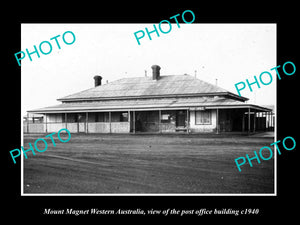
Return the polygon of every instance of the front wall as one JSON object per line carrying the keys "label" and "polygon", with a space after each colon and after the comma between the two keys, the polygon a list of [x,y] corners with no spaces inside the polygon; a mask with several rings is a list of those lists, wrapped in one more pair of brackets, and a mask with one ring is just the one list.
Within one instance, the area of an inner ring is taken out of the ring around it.
{"label": "front wall", "polygon": [[111,132],[114,133],[129,133],[130,129],[129,124],[129,122],[112,122],[111,125]]}
{"label": "front wall", "polygon": [[41,123],[30,123],[26,125],[26,130],[24,130],[24,132],[27,131],[27,133],[45,133],[46,131],[46,129],[45,124]]}
{"label": "front wall", "polygon": [[77,133],[78,131],[78,124],[76,123],[67,123],[67,129],[72,133]]}
{"label": "front wall", "polygon": [[129,122],[112,122],[111,124],[106,122],[95,122],[93,123],[88,123],[88,133],[125,133],[129,133]]}
{"label": "front wall", "polygon": [[160,127],[161,132],[176,132],[176,128],[175,124],[171,123],[162,123],[161,122]]}
{"label": "front wall", "polygon": [[48,123],[47,126],[47,132],[57,132],[61,129],[66,128],[65,123]]}
{"label": "front wall", "polygon": [[[130,126],[129,122],[112,122],[111,125],[107,122],[89,122],[87,126],[84,124],[79,123],[85,127],[79,127],[80,131],[83,132],[94,133],[130,133]],[[211,124],[199,125],[201,124],[196,124],[195,111],[190,111],[189,114],[190,118],[189,119],[189,131],[193,133],[208,132],[216,132],[216,110],[211,110]],[[63,114],[47,114],[47,132],[56,132],[62,128],[66,128],[65,123],[62,123],[63,118]],[[160,128],[161,132],[175,132],[175,124],[173,125],[168,124],[160,123]],[[45,132],[46,127],[41,124],[36,126],[31,126],[28,132],[36,132],[40,133]],[[74,133],[78,133],[78,123],[67,123],[67,128],[70,132]],[[92,119],[90,116],[88,120]]]}
{"label": "front wall", "polygon": [[88,133],[110,133],[110,127],[109,123],[105,122],[94,122],[92,123],[88,123]]}

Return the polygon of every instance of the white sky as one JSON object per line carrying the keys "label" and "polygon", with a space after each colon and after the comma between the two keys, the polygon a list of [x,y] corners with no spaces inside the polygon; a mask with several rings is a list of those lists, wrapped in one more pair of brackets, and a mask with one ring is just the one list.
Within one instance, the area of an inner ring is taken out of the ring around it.
{"label": "white sky", "polygon": [[[218,78],[218,86],[237,94],[234,84],[247,79],[254,81],[254,74],[258,79],[261,72],[268,71],[273,75],[273,83],[267,86],[261,85],[260,89],[253,85],[254,92],[250,92],[248,88],[241,91],[242,96],[250,98],[249,103],[261,105],[275,104],[276,94],[276,79],[275,71],[269,70],[276,66],[276,24],[186,24],[182,22],[179,29],[176,24],[172,24],[172,30],[167,34],[160,33],[160,38],[155,33],[151,34],[152,40],[148,38],[146,33],[144,38],[140,39],[141,45],[137,44],[134,33],[139,30],[152,29],[154,24],[25,24],[21,24],[21,50],[25,52],[27,47],[30,52],[34,51],[33,45],[39,46],[42,41],[50,41],[52,45],[52,52],[47,55],[40,54],[40,59],[35,53],[31,56],[33,61],[29,60],[28,56],[22,61],[21,72],[22,116],[29,110],[59,104],[55,99],[90,88],[94,86],[94,75],[101,75],[103,78],[102,82],[113,81],[121,78],[145,76],[145,69],[149,77],[152,73],[151,67],[154,63],[161,66],[161,75],[178,75],[186,73],[194,76],[196,69],[198,78],[215,85],[215,79]],[[58,39],[61,47],[60,51],[54,41],[49,39],[55,36],[60,35],[67,31],[72,31],[76,37],[76,41],[71,45],[66,45],[59,36]],[[43,45],[43,49],[47,52],[47,47]],[[265,82],[269,81],[265,77]]]}

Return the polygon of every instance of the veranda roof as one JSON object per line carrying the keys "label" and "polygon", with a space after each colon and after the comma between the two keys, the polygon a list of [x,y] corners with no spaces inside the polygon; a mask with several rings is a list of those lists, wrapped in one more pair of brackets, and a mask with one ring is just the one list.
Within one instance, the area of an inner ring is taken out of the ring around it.
{"label": "veranda roof", "polygon": [[54,113],[77,112],[88,112],[111,111],[128,111],[133,110],[137,111],[148,110],[158,110],[185,109],[196,110],[200,108],[213,109],[220,108],[218,109],[235,108],[246,108],[255,109],[261,112],[271,111],[271,109],[264,107],[247,103],[224,97],[202,96],[197,97],[182,97],[164,98],[142,99],[115,100],[95,101],[84,102],[70,103],[64,103],[39,109],[33,110],[27,112],[42,113]]}

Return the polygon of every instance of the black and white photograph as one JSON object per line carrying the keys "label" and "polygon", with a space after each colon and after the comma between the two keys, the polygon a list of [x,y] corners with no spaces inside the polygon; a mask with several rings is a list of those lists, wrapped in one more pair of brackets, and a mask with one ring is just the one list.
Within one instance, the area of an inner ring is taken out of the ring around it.
{"label": "black and white photograph", "polygon": [[297,28],[294,10],[296,6],[287,2],[265,5],[252,2],[204,4],[200,2],[193,6],[163,3],[145,2],[117,4],[74,3],[61,4],[49,3],[36,5],[26,2],[24,6],[17,4],[13,7],[5,7],[3,35],[4,39],[2,92],[3,162],[5,177],[3,183],[5,198],[3,215],[10,219],[19,217],[34,222],[75,222],[112,223],[115,217],[117,221],[158,219],[160,223],[174,219],[188,224],[190,219],[197,223],[232,220],[263,222],[296,217],[299,208],[294,202],[298,191],[297,178],[298,166],[297,135],[298,131],[297,102],[297,65],[296,48]]}
{"label": "black and white photograph", "polygon": [[[276,80],[266,74],[258,75],[267,70],[274,78],[277,74],[269,69],[276,67],[276,24],[186,24],[182,21],[179,28],[175,22],[159,27],[152,24],[22,24],[22,49],[29,49],[22,61],[22,101],[23,145],[26,150],[31,142],[39,150],[48,149],[35,155],[29,150],[23,158],[23,194],[75,194],[186,195],[219,195],[276,194],[274,157],[269,160],[255,158],[245,163],[247,153],[252,159],[262,146],[268,146],[275,141],[274,131],[276,127]],[[57,132],[65,128],[63,139],[70,135],[70,140],[64,144],[59,141]],[[138,41],[134,33],[140,30],[148,35]],[[270,153],[263,151],[262,157],[268,158]],[[168,34],[161,33],[160,29],[171,30]],[[51,52],[46,55],[37,52]],[[39,137],[45,139],[36,142]],[[34,52],[34,44],[38,50]]]}

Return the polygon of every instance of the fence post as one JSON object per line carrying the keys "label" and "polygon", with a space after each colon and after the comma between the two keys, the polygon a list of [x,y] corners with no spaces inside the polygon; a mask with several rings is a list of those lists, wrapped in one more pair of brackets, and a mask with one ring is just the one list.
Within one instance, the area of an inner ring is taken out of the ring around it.
{"label": "fence post", "polygon": [[67,113],[65,113],[65,127],[67,130]]}
{"label": "fence post", "polygon": [[111,111],[109,111],[109,126],[110,132],[108,133],[111,133]]}
{"label": "fence post", "polygon": [[161,110],[158,110],[159,115],[158,122],[158,132],[161,133],[162,133],[161,122]]}
{"label": "fence post", "polygon": [[251,125],[250,118],[250,106],[248,109],[248,133],[249,135],[251,131],[250,127]]}
{"label": "fence post", "polygon": [[29,113],[27,113],[27,133],[31,133],[29,131]]}
{"label": "fence post", "polygon": [[86,133],[88,133],[88,112],[86,112],[86,124],[85,122],[86,129]]}
{"label": "fence post", "polygon": [[47,129],[47,114],[45,112],[45,132],[47,133],[48,132]]}

